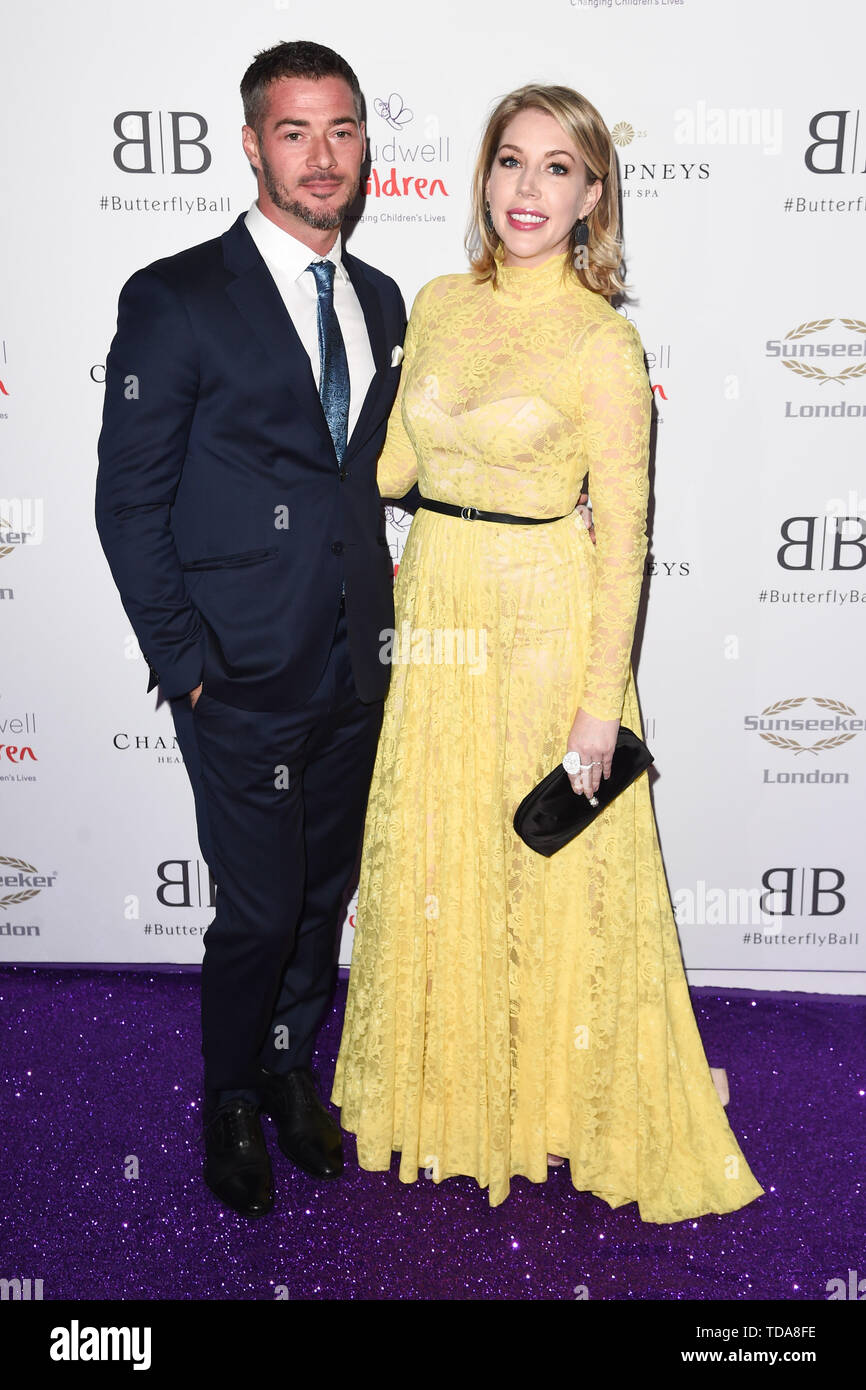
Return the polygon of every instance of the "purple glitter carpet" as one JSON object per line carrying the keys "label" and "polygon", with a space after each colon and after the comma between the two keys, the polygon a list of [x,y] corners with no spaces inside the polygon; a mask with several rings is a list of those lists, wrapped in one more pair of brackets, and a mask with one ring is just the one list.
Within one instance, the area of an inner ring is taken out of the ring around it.
{"label": "purple glitter carpet", "polygon": [[[635,1203],[612,1212],[600,1199],[573,1191],[566,1170],[553,1171],[544,1185],[516,1178],[506,1203],[490,1211],[486,1193],[470,1178],[399,1184],[396,1156],[390,1173],[370,1174],[356,1168],[353,1140],[346,1140],[347,1175],[336,1183],[318,1183],[292,1167],[279,1152],[271,1122],[264,1119],[278,1189],[274,1214],[253,1224],[220,1207],[201,1181],[199,993],[198,974],[7,968],[0,972],[0,1009],[4,1021],[0,1193],[0,1277],[43,1280],[43,1299],[273,1299],[279,1285],[294,1299],[572,1299],[583,1284],[590,1299],[826,1300],[826,1281],[866,1269],[862,1180],[866,1000],[703,990],[692,997],[709,1061],[727,1068],[731,1089],[729,1120],[766,1195],[739,1212],[666,1226],[641,1224]],[[325,1095],[333,1072],[346,987],[343,981],[321,1037],[315,1067]]]}

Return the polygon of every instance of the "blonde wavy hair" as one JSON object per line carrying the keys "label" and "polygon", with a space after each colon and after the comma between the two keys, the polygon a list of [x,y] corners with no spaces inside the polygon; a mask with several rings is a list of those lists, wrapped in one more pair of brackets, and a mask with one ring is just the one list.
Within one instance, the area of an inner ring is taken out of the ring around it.
{"label": "blonde wavy hair", "polygon": [[[620,275],[622,260],[622,243],[620,234],[618,170],[611,136],[598,110],[582,95],[566,86],[529,84],[501,98],[488,120],[481,142],[472,181],[472,204],[466,244],[471,269],[476,281],[497,283],[499,236],[488,228],[485,217],[485,187],[506,127],[512,118],[524,109],[537,109],[553,116],[576,146],[586,168],[589,183],[602,180],[602,194],[587,220],[590,240],[585,248],[577,248],[575,228],[571,231],[565,274],[572,273],[584,287],[609,299],[627,288]],[[575,258],[581,249],[588,265],[575,264]]]}

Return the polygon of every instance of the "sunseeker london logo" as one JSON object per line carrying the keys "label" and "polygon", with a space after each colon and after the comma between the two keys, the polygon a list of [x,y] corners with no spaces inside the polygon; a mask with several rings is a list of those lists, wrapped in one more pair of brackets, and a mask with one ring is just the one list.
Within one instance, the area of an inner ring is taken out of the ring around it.
{"label": "sunseeker london logo", "polygon": [[[841,316],[806,320],[788,330],[783,337],[765,340],[765,355],[768,360],[776,361],[798,380],[800,398],[785,400],[784,413],[785,419],[840,418],[866,418],[866,404],[854,398],[857,388],[866,383],[866,320]],[[829,386],[838,388],[840,395],[823,390]]]}
{"label": "sunseeker london logo", "polygon": [[57,877],[56,872],[51,874],[40,873],[36,866],[21,858],[0,856],[0,908],[16,906],[36,896],[43,890],[53,888]]}
{"label": "sunseeker london logo", "polygon": [[25,546],[30,547],[41,544],[44,537],[44,502],[43,498],[25,497],[16,498],[0,498],[0,559],[11,554],[18,547]]}
{"label": "sunseeker london logo", "polygon": [[[764,767],[763,782],[770,784],[799,784],[808,785],[847,784],[850,780],[849,772],[838,768],[837,753],[852,743],[866,728],[866,720],[858,716],[856,708],[839,698],[797,696],[780,699],[767,706],[758,714],[747,714],[744,718],[744,731],[758,734],[759,738],[778,752],[798,759],[798,769],[780,770]],[[828,755],[837,766],[827,768],[823,761]]]}

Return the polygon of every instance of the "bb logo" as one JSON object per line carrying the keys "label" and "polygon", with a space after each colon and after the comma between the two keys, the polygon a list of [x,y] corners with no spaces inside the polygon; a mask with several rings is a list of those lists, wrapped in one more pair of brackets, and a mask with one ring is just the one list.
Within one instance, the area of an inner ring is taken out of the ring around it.
{"label": "bb logo", "polygon": [[201,860],[180,859],[173,861],[164,861],[157,866],[158,885],[155,898],[164,906],[172,908],[215,907],[216,885],[207,865]]}
{"label": "bb logo", "polygon": [[212,154],[203,141],[208,132],[208,125],[204,116],[196,112],[131,110],[119,113],[114,120],[114,132],[120,139],[113,151],[114,164],[125,174],[151,174],[158,173],[198,175],[207,171],[212,163]]}
{"label": "bb logo", "polygon": [[839,109],[822,111],[813,116],[809,125],[809,133],[813,141],[805,150],[804,161],[807,169],[815,174],[865,173],[866,167],[861,156],[863,137],[858,134],[862,123],[856,110]]}
{"label": "bb logo", "polygon": [[766,870],[762,876],[761,883],[765,891],[760,900],[761,911],[769,915],[794,916],[828,916],[841,914],[847,903],[841,890],[846,880],[841,869],[826,866],[814,867],[777,866]]}
{"label": "bb logo", "polygon": [[806,515],[785,518],[779,531],[785,543],[777,551],[777,562],[781,568],[791,571],[857,571],[866,564],[866,523],[861,515]]}

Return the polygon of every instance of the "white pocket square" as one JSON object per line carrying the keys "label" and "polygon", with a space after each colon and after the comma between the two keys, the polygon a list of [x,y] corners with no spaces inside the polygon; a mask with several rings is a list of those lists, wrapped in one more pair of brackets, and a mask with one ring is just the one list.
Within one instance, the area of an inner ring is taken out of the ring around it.
{"label": "white pocket square", "polygon": [[391,356],[391,367],[396,366],[400,364],[404,356],[404,349],[398,345],[393,348]]}

